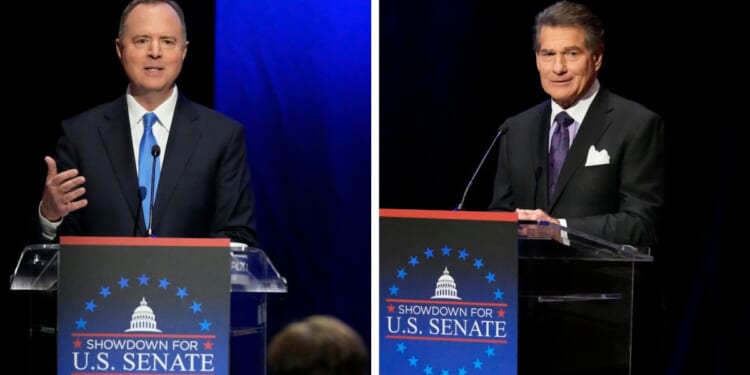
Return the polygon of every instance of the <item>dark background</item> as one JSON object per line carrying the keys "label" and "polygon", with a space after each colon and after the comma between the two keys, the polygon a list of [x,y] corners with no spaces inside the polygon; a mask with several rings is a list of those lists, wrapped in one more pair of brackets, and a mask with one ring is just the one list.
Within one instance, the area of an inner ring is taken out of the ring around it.
{"label": "dark background", "polygon": [[[658,5],[648,1],[586,2],[604,21],[606,45],[599,81],[613,91],[641,103],[663,116],[666,123],[666,226],[660,246],[655,248],[655,262],[646,268],[653,299],[641,301],[636,313],[652,315],[652,326],[638,342],[646,341],[654,355],[639,369],[655,373],[729,373],[731,362],[739,362],[740,344],[747,336],[748,299],[741,297],[748,283],[742,275],[745,267],[736,254],[745,251],[740,191],[740,174],[746,173],[740,135],[744,113],[741,100],[732,90],[742,90],[743,73],[735,69],[742,46],[738,25],[731,15],[738,10],[714,2],[696,7]],[[454,209],[459,202],[469,180],[503,120],[546,99],[539,82],[531,41],[534,16],[553,1],[496,2],[486,1],[445,2],[380,0],[380,133],[379,148],[380,207],[387,208]],[[496,152],[495,148],[469,191],[464,210],[485,210],[490,202]]]}

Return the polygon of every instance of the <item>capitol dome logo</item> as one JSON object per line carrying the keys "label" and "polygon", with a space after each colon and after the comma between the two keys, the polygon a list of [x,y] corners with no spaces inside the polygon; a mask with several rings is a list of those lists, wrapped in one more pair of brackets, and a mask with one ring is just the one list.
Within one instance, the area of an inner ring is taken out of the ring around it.
{"label": "capitol dome logo", "polygon": [[161,330],[157,329],[157,324],[154,312],[147,304],[145,297],[143,297],[139,305],[135,310],[131,318],[130,328],[124,331],[127,332],[156,332],[160,334]]}
{"label": "capitol dome logo", "polygon": [[456,284],[453,277],[451,277],[446,265],[442,275],[439,278],[435,290],[435,295],[430,298],[433,299],[441,299],[462,300],[458,296],[458,292],[456,288]]}

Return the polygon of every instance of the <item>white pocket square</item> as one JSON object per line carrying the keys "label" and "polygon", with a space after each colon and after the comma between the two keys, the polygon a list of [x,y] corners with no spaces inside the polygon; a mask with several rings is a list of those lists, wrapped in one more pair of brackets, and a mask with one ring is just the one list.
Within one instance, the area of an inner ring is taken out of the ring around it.
{"label": "white pocket square", "polygon": [[587,167],[589,166],[606,165],[610,163],[610,157],[606,149],[603,149],[599,151],[595,149],[594,145],[591,145],[588,151],[585,166]]}

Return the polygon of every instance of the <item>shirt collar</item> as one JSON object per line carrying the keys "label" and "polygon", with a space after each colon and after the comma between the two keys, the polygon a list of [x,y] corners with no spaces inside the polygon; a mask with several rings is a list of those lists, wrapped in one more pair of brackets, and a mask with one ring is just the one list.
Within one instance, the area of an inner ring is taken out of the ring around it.
{"label": "shirt collar", "polygon": [[552,112],[551,110],[550,125],[554,120],[554,119],[560,112],[564,111],[579,124],[581,125],[591,104],[598,93],[600,86],[597,78],[595,80],[587,92],[572,106],[566,109],[564,109],[553,100],[551,100]]}
{"label": "shirt collar", "polygon": [[129,85],[127,89],[126,100],[128,108],[128,113],[131,126],[140,125],[144,114],[148,112],[152,112],[156,114],[159,120],[156,125],[163,126],[168,133],[170,130],[178,98],[178,90],[176,84],[169,98],[152,111],[148,111],[138,103],[132,95]]}

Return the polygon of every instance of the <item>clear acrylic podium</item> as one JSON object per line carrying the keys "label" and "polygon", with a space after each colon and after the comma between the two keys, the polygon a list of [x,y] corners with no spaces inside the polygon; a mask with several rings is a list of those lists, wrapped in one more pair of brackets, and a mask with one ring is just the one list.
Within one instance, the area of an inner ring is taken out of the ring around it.
{"label": "clear acrylic podium", "polygon": [[[231,374],[266,374],[267,320],[267,293],[287,293],[286,280],[280,275],[270,260],[261,249],[251,248],[233,243],[229,250],[231,254],[231,311],[230,368]],[[43,375],[56,374],[56,303],[58,271],[58,256],[59,244],[39,244],[28,246],[23,250],[10,281],[10,286],[15,303],[26,305],[28,316],[27,359],[30,363],[30,373]]]}
{"label": "clear acrylic podium", "polygon": [[519,374],[594,374],[623,375],[632,373],[633,341],[635,288],[638,276],[638,264],[653,262],[649,249],[617,244],[551,224],[546,224],[566,232],[570,242],[570,247],[549,239],[519,238]]}

